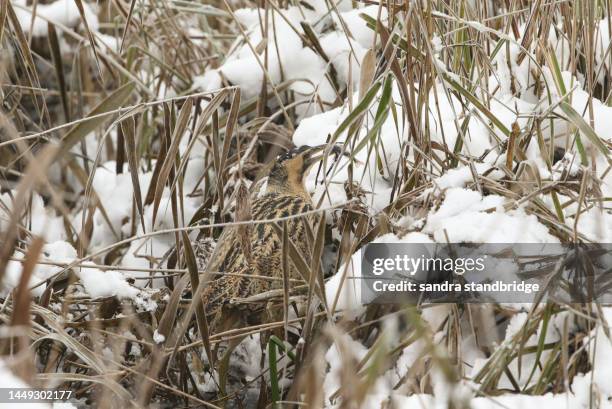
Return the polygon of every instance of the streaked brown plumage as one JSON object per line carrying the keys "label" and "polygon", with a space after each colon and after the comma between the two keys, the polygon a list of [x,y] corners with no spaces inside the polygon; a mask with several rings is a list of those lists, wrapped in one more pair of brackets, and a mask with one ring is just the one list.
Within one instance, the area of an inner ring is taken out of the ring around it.
{"label": "streaked brown plumage", "polygon": [[[323,155],[317,155],[325,147],[303,147],[294,149],[278,157],[269,175],[266,193],[251,203],[252,220],[270,220],[304,213],[314,209],[311,199],[304,187],[304,178],[311,166],[321,159]],[[272,277],[282,277],[282,237],[270,223],[259,223],[251,226],[248,232],[252,260],[248,260],[242,248],[238,230],[235,226],[224,229],[218,241],[208,266],[208,271]],[[278,280],[273,281],[233,275],[223,275],[208,284],[203,295],[205,310],[210,327],[214,332],[220,322],[224,320],[225,307],[232,299],[244,298],[276,288],[282,288],[282,281]],[[312,224],[312,216],[290,218],[286,221],[289,237],[308,264],[311,260],[311,251],[306,234],[307,224]],[[241,320],[252,319],[253,311],[244,306],[240,307],[232,306],[231,309],[242,308]],[[296,280],[302,278],[291,262],[288,277]]]}

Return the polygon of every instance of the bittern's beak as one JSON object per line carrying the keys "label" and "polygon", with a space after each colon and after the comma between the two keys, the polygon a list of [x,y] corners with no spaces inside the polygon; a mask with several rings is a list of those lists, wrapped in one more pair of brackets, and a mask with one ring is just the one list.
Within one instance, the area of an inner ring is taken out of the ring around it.
{"label": "bittern's beak", "polygon": [[340,155],[343,154],[341,146],[337,145],[322,144],[311,148],[307,151],[304,157],[304,168],[309,169],[313,165],[324,159],[326,157],[333,154],[336,158]]}

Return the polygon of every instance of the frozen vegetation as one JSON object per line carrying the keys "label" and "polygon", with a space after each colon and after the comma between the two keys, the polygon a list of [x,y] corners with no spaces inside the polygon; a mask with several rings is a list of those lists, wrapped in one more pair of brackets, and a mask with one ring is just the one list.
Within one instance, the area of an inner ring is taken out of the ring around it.
{"label": "frozen vegetation", "polygon": [[[327,221],[323,262],[324,290],[294,295],[295,303],[312,307],[289,309],[282,347],[265,341],[273,328],[253,328],[231,356],[229,405],[252,407],[276,399],[300,400],[312,407],[498,408],[612,408],[610,319],[612,308],[605,305],[421,305],[417,307],[362,306],[359,285],[346,277],[360,277],[360,247],[366,242],[439,243],[527,243],[612,242],[611,101],[612,81],[609,9],[599,2],[404,2],[390,9],[375,2],[323,0],[282,1],[174,1],[110,2],[9,0],[0,11],[2,106],[0,141],[0,261],[1,377],[15,385],[63,385],[78,389],[81,394],[63,407],[83,407],[108,396],[111,407],[126,405],[225,405],[218,395],[219,372],[210,370],[206,347],[223,345],[223,333],[201,341],[195,319],[182,323],[192,301],[190,284],[180,286],[188,266],[181,248],[217,234],[233,217],[238,184],[244,182],[255,197],[266,186],[260,175],[283,147],[335,143],[349,154],[328,160],[306,178],[306,187]],[[22,327],[27,349],[10,330]],[[282,306],[283,295],[269,303]],[[270,369],[270,353],[279,359]]]}

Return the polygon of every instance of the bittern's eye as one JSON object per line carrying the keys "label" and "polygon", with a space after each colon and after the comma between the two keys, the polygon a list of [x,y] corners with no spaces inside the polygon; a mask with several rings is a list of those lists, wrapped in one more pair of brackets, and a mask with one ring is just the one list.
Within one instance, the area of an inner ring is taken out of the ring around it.
{"label": "bittern's eye", "polygon": [[291,149],[284,153],[278,156],[278,161],[282,162],[288,160],[289,160],[303,153],[312,147],[308,146],[308,145],[305,145]]}

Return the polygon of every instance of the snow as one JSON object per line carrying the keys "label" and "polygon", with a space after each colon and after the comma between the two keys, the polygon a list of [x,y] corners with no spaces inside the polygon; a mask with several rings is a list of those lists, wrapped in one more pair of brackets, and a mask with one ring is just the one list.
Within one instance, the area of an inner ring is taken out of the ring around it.
{"label": "snow", "polygon": [[[331,12],[327,0],[308,0],[283,8],[283,16],[273,9],[236,9],[234,13],[242,31],[219,65],[193,77],[193,90],[213,91],[229,83],[241,88],[243,101],[259,96],[263,82],[286,83],[296,99],[297,121],[293,141],[297,146],[325,144],[359,102],[361,67],[364,57],[378,39],[360,14],[387,19],[387,10],[376,5],[355,8],[354,2],[340,1]],[[443,171],[435,161],[424,172],[430,185],[419,197],[419,212],[406,215],[396,223],[407,231],[378,237],[376,243],[474,242],[479,243],[556,243],[560,240],[527,206],[487,190],[481,193],[474,184],[475,176],[498,182],[507,177],[503,145],[508,136],[467,100],[461,101],[450,85],[438,79],[424,96],[430,105],[416,120],[427,125],[429,139],[453,152],[459,137],[464,139],[459,154],[471,161]],[[562,95],[549,67],[542,67],[545,96],[534,94],[534,62],[529,56],[518,64],[521,38],[503,34],[509,43],[496,54],[491,76],[471,90],[478,99],[486,100],[491,113],[509,130],[515,122],[524,131],[533,116],[550,110],[560,118],[542,123],[542,138],[568,150],[563,159],[549,168],[534,137],[525,151],[524,165],[531,166],[543,183],[562,182],[591,171],[604,198],[612,196],[612,173],[607,160],[583,133],[582,138],[590,164],[584,167],[572,142],[574,130],[562,118],[567,115],[557,105],[562,98],[588,122],[593,120],[595,133],[609,142],[612,131],[612,106],[593,98],[591,119],[588,93],[584,91],[584,79],[562,70],[561,75],[569,95]],[[420,339],[404,348],[393,368],[378,379],[362,407],[378,407],[388,399],[402,407],[426,408],[446,406],[451,396],[468,400],[472,408],[517,407],[589,407],[591,380],[602,395],[601,407],[610,407],[612,370],[606,361],[612,353],[612,344],[600,324],[584,341],[593,367],[592,372],[575,376],[571,393],[533,397],[506,394],[492,398],[469,396],[462,387],[454,391],[432,366],[433,395],[405,396],[391,389],[428,349]],[[363,202],[373,218],[389,204],[397,165],[404,158],[409,169],[414,165],[415,147],[406,125],[389,115],[381,126],[380,133],[352,158],[343,157],[326,165],[333,167],[325,185],[315,169],[306,178],[306,188],[323,207],[343,204],[347,199],[345,184],[352,182],[364,192]],[[83,199],[80,207],[67,220],[74,232],[82,232],[84,216],[93,210],[91,238],[84,250],[89,255],[126,238],[175,227],[170,207],[171,190],[165,186],[155,220],[153,205],[144,206],[144,229],[135,213],[132,179],[128,171],[117,175],[114,163],[101,148],[91,186],[101,205],[92,209],[93,198],[86,204],[82,184],[69,174],[66,184]],[[136,286],[149,282],[141,279],[130,285],[128,278],[154,277],[154,273],[129,270],[154,267],[174,244],[174,235],[157,235],[131,241],[115,262],[127,270],[103,269],[90,263],[75,269],[85,292],[93,298],[113,296],[134,302],[139,309],[150,311],[156,308],[149,291]],[[78,259],[61,215],[45,203],[39,194],[31,195],[29,219],[21,222],[33,235],[45,238],[42,260],[64,264]],[[325,290],[329,304],[337,300],[334,317],[360,321],[366,310],[360,299],[361,255],[360,249],[326,281]],[[11,0],[23,30],[38,38],[47,34],[47,19],[74,29],[83,25],[74,0],[59,0],[38,6],[33,24],[25,0]],[[608,206],[590,202],[586,208],[571,204],[562,209],[568,231],[576,227],[581,236],[597,242],[612,242],[612,216]],[[343,381],[343,368],[368,354],[367,347],[345,334],[337,336],[325,356],[330,368],[325,374],[324,391],[327,406],[341,405],[328,400]],[[249,380],[258,376],[261,353],[259,337],[249,337],[233,352],[239,366]],[[186,193],[196,189],[204,168],[203,144],[186,153],[188,134],[181,136],[180,155],[189,159],[183,182]],[[372,127],[381,97],[380,90],[352,141],[345,131],[337,135],[337,144],[360,144]],[[98,32],[97,5],[84,2],[86,19],[100,45],[117,52],[120,38]],[[595,63],[609,66],[609,22],[602,19],[595,37]],[[469,338],[462,345],[464,368],[471,368],[470,379],[488,360]],[[541,370],[529,381],[530,369],[536,365],[535,354],[524,354],[521,364],[526,369],[519,373],[516,359],[508,367],[522,387],[532,385]],[[38,264],[31,279],[32,295],[40,297],[45,285],[36,286],[61,271],[61,266]],[[546,39],[563,69],[568,66],[569,43],[552,28]],[[3,292],[15,288],[21,276],[23,253],[16,251],[3,279]],[[446,305],[425,309],[421,316],[433,332],[449,315]],[[518,312],[510,320],[499,348],[505,348],[527,321],[528,313]],[[438,69],[457,79],[456,74],[447,71],[441,56],[447,40],[434,33],[431,41]],[[301,23],[310,24],[329,62],[314,52],[301,37],[305,34]],[[201,204],[199,198],[185,197],[179,225],[184,227]],[[6,228],[13,205],[10,193],[0,195],[0,232]],[[556,314],[545,335],[546,342],[559,342],[564,314]],[[346,100],[339,102],[328,75],[332,65],[341,91],[353,84]],[[100,148],[100,138],[93,133],[83,139],[90,157]],[[143,196],[151,184],[152,172],[143,169],[137,174]],[[391,102],[401,114],[403,108],[397,84],[392,83]],[[214,378],[207,374],[198,386],[203,392],[214,386]],[[469,21],[464,24],[483,33],[492,31],[480,22]],[[279,100],[269,88],[270,104],[275,108],[294,100]],[[276,32],[264,38],[261,22],[265,20]],[[555,213],[550,195],[541,195],[542,203]],[[21,382],[0,365],[0,374],[13,382]],[[536,346],[542,327],[524,345]],[[176,91],[163,84],[159,97],[165,97]],[[52,181],[60,181],[59,165],[49,173]],[[155,330],[153,342],[161,344],[166,338]],[[510,380],[503,374],[499,385],[511,389]],[[607,322],[612,320],[612,308],[603,308]],[[432,153],[443,163],[447,155],[437,150]],[[442,343],[442,333],[434,333],[434,340]],[[560,193],[562,204],[573,199]],[[185,32],[201,35],[189,26]],[[415,90],[421,93],[421,84],[416,83]],[[116,132],[108,136],[116,142]]]}
{"label": "snow", "polygon": [[345,34],[338,31],[333,31],[321,37],[320,42],[321,46],[332,63],[341,83],[348,84],[352,80],[354,90],[358,88],[359,81],[361,70],[361,63],[368,49],[363,47]]}
{"label": "snow", "polygon": [[562,180],[568,177],[576,177],[582,168],[580,164],[580,159],[576,153],[566,153],[562,159],[553,166],[553,171],[552,180]]}
{"label": "snow", "polygon": [[342,310],[350,317],[356,317],[360,315],[363,310],[361,303],[361,286],[359,279],[361,276],[361,252],[357,251],[351,258],[347,265],[341,267],[337,273],[326,282],[325,287],[326,297],[331,307],[337,298],[336,310]]}
{"label": "snow", "polygon": [[596,23],[597,26],[594,38],[595,44],[595,60],[596,64],[606,67],[600,70],[600,74],[597,78],[597,81],[603,84],[605,79],[604,73],[610,70],[611,55],[609,51],[611,37],[610,34],[610,23],[608,19],[604,19]]}
{"label": "snow", "polygon": [[[423,227],[421,232],[412,232],[402,237],[390,234],[379,237],[372,243],[456,243],[463,242],[486,243],[559,243],[558,238],[552,236],[546,227],[538,221],[537,216],[527,214],[523,208],[508,211],[504,210],[505,197],[495,195],[481,196],[479,192],[463,188],[448,188],[445,193],[445,197],[439,208],[431,212],[422,223]],[[363,307],[360,300],[361,295],[359,280],[361,276],[361,252],[359,249],[351,258],[349,262],[341,267],[326,283],[326,298],[331,301],[338,297],[337,309],[346,310],[352,316],[358,316]],[[346,277],[356,277],[351,279]]]}
{"label": "snow", "polygon": [[[347,376],[355,376],[355,373],[351,371],[366,355],[368,351],[364,346],[352,339],[346,334],[340,334],[325,355],[325,360],[329,366],[329,370],[326,375],[323,385],[323,390],[326,402],[329,402],[333,394],[337,392],[341,385],[350,385],[349,379],[346,379]],[[388,387],[383,379],[379,378],[375,383],[372,389],[372,393],[386,391]]]}
{"label": "snow", "polygon": [[[589,346],[589,358],[593,367],[592,374],[586,374],[585,379],[590,380],[588,375],[592,375],[592,380],[597,386],[600,392],[605,396],[612,398],[612,385],[609,380],[612,379],[612,366],[608,363],[612,352],[612,342],[609,336],[600,324],[597,328],[592,331],[592,337],[584,340]],[[603,313],[604,324],[609,326],[612,321],[612,307],[602,307]]]}
{"label": "snow", "polygon": [[99,40],[99,43],[110,50],[116,53],[119,53],[121,44],[121,39],[117,37],[97,32],[95,35],[96,39]]}
{"label": "snow", "polygon": [[[304,101],[310,100],[313,94],[317,94],[325,101],[332,103],[335,96],[333,89],[325,76],[326,63],[310,49],[303,46],[300,36],[303,32],[300,24],[302,11],[306,14],[306,21],[314,23],[319,15],[318,13],[291,5],[284,13],[284,17],[276,12],[271,12],[270,22],[275,28],[276,35],[269,38],[266,43],[268,48],[267,61],[265,52],[254,52],[256,46],[262,42],[259,14],[266,14],[260,9],[240,9],[235,11],[235,15],[244,27],[247,38],[239,38],[233,48],[234,50],[220,67],[214,71],[195,78],[195,85],[205,90],[219,88],[221,75],[231,83],[240,87],[245,99],[253,98],[260,92],[263,81],[269,78],[273,84],[277,85],[284,81],[291,81],[290,89],[303,96]],[[315,105],[307,104],[296,108],[304,115],[317,109]],[[262,67],[267,67],[265,73]]]}
{"label": "snow", "polygon": [[[582,407],[589,407],[589,401],[585,399],[577,399],[574,395],[556,394],[549,393],[541,396],[532,396],[517,394],[508,394],[492,397],[477,397],[470,400],[470,407],[474,409],[496,409],[500,408],[513,409],[518,409],[536,407],[542,409],[557,409],[561,408],[566,409]],[[407,407],[417,409],[430,409],[439,408],[435,404],[435,400],[432,395],[418,394],[410,396],[404,396],[397,394],[390,399],[398,407]],[[612,407],[608,402],[602,402],[602,408],[608,408]],[[381,401],[387,397],[380,396],[378,401]]]}
{"label": "snow", "polygon": [[[587,239],[597,243],[612,243],[612,216],[609,211],[601,209],[597,203],[594,206],[584,211],[578,216],[577,231],[584,235]],[[576,217],[570,217],[566,219],[566,224],[573,227]]]}
{"label": "snow", "polygon": [[126,281],[126,277],[120,272],[116,271],[103,271],[93,267],[80,267],[77,273],[86,292],[94,298],[115,296],[121,299],[130,299],[140,308],[146,311],[151,311],[156,309],[157,305],[144,290],[133,287]]}
{"label": "snow", "polygon": [[[32,26],[32,9],[26,6],[26,0],[11,0],[14,9],[23,31],[29,33],[31,28],[32,35],[37,37],[46,36],[48,32],[47,21],[68,27],[73,28],[80,24],[81,18],[78,8],[74,0],[57,0],[49,4],[37,4],[36,11],[36,17]],[[84,13],[88,26],[92,31],[96,31],[98,27],[98,19],[94,7],[88,3],[83,2]]]}
{"label": "snow", "polygon": [[137,294],[137,290],[129,286],[124,277],[119,272],[113,271],[108,271],[104,272],[95,268],[82,267],[78,274],[88,294],[95,298],[109,296],[116,296],[128,298]]}
{"label": "snow", "polygon": [[[443,191],[452,187],[464,187],[469,182],[473,181],[474,176],[469,166],[463,166],[449,170],[441,176],[432,181],[434,185],[438,190]],[[487,177],[493,179],[499,179],[503,177],[504,173],[487,163],[475,163],[474,168],[477,174],[481,175],[487,172]],[[427,194],[434,191],[434,188],[426,190],[425,194]]]}
{"label": "snow", "polygon": [[[379,13],[379,6],[373,5],[362,8],[354,9],[345,12],[341,12],[339,16],[336,14],[332,14],[332,17],[336,26],[340,29],[344,26],[348,29],[348,32],[363,48],[368,49],[372,47],[375,35],[373,30],[368,27],[366,21],[359,15],[364,14],[372,18],[376,19]],[[387,10],[383,6],[380,10],[380,18],[384,23],[387,19]]]}
{"label": "snow", "polygon": [[339,107],[302,120],[299,126],[294,133],[293,137],[293,141],[297,146],[306,145],[316,146],[325,143],[328,135],[333,133],[340,124],[349,113],[348,109],[344,107]]}
{"label": "snow", "polygon": [[[27,388],[30,386],[15,375],[13,373],[6,364],[4,360],[0,360],[0,377],[3,382],[3,388]],[[20,408],[31,409],[47,409],[51,407],[50,405],[41,403],[28,403],[24,404],[20,404]],[[15,406],[8,403],[0,403],[0,408],[5,409]]]}
{"label": "snow", "polygon": [[[2,386],[5,390],[5,394],[9,389],[30,388],[32,387],[15,375],[13,373],[4,359],[0,359],[0,378],[3,382]],[[11,409],[17,407],[20,409],[76,409],[76,406],[69,402],[54,402],[53,404],[41,403],[20,403],[16,406],[14,403],[0,402],[0,409]]]}
{"label": "snow", "polygon": [[214,69],[205,72],[205,74],[200,76],[196,76],[193,80],[193,85],[194,89],[199,89],[203,91],[210,91],[221,88],[222,82],[222,78],[218,70]]}
{"label": "snow", "polygon": [[[105,212],[108,217],[108,222],[102,212],[98,207],[95,211],[93,218],[94,227],[92,236],[90,240],[89,247],[92,251],[102,248],[117,241],[117,235],[121,236],[122,230],[126,221],[130,219],[132,214],[133,190],[131,175],[127,172],[119,174],[115,174],[115,161],[110,161],[105,163],[96,169],[92,184],[93,189],[100,200]],[[145,173],[140,177],[141,189],[144,189],[149,183],[152,173]],[[81,225],[82,213],[78,213],[73,222],[78,228]]]}
{"label": "snow", "polygon": [[[136,225],[136,235],[142,235],[150,231],[175,227],[170,206],[170,191],[168,187],[164,188],[156,218],[153,224],[153,205],[144,206],[145,231],[141,225],[140,220],[134,208],[134,195],[132,179],[125,163],[123,173],[117,174],[115,161],[107,161],[95,166],[91,185],[92,193],[78,204],[77,210],[68,216],[71,227],[68,231],[78,233],[83,230],[84,211],[93,212],[90,239],[85,250],[87,254],[95,253],[112,245],[118,241],[132,235],[132,224]],[[63,265],[71,263],[78,258],[76,251],[68,241],[64,218],[51,206],[46,206],[40,195],[33,193],[27,220],[22,220],[22,224],[31,229],[32,234],[45,239],[41,261],[58,263],[62,266],[39,264],[34,271],[30,281],[33,296],[40,296],[45,288],[44,282],[63,269]],[[114,296],[133,301],[139,309],[148,311],[156,309],[156,303],[151,300],[149,290],[144,290],[127,283],[128,278],[150,275],[139,271],[115,271],[111,268],[103,270],[88,261],[85,266],[75,269],[87,294],[94,298]],[[154,235],[149,239],[131,241],[125,254],[121,255],[118,264],[130,268],[151,268],[149,257],[161,259],[174,244],[174,235]],[[183,137],[179,149],[180,154],[188,161],[183,178],[184,192],[190,192],[196,189],[203,171],[204,163],[201,142],[196,142],[190,153],[186,151],[188,138]],[[15,261],[9,261],[3,281],[3,295],[18,284],[24,256],[23,252],[14,252]],[[13,199],[17,193],[13,191],[0,194],[0,230],[6,229],[14,206]],[[199,197],[184,197],[180,223],[188,223],[200,205]],[[88,156],[100,151],[100,160],[105,158],[104,149],[100,149],[100,140],[92,133],[84,139]],[[138,176],[142,195],[146,193],[152,178],[152,172],[139,172]],[[79,180],[68,178],[67,183],[77,192],[84,193]],[[52,180],[60,181],[59,167],[53,167],[49,175]],[[97,258],[92,262],[104,265],[104,258]],[[137,280],[134,285],[148,284],[146,280]],[[99,198],[99,205],[91,208],[90,203],[95,203]]]}
{"label": "snow", "polygon": [[[50,242],[67,239],[63,223],[62,218],[56,215],[55,212],[47,208],[41,196],[37,193],[33,193],[30,201],[26,203],[29,208],[28,218],[22,220],[22,224],[29,228],[32,234],[43,238]],[[13,198],[16,196],[16,190],[11,190],[13,191],[0,194],[0,231],[6,231],[14,206]]]}
{"label": "snow", "polygon": [[[43,245],[42,253],[39,259],[41,261],[51,263],[58,263],[58,266],[47,264],[38,264],[32,273],[29,284],[32,289],[33,296],[41,296],[45,288],[44,282],[57,274],[63,269],[62,265],[72,262],[76,257],[76,252],[72,246],[68,243],[63,241],[58,241]],[[3,293],[5,293],[18,285],[21,275],[23,266],[21,261],[12,260],[8,263],[5,276],[3,280]],[[15,252],[13,256],[15,259],[24,260],[24,254],[20,252]]]}
{"label": "snow", "polygon": [[[261,347],[260,334],[253,334],[253,335],[246,337],[240,343],[232,352],[232,360],[238,369],[239,368],[247,380],[251,380],[260,375],[260,363],[262,359],[262,351]],[[280,361],[277,366],[282,367],[284,361]]]}
{"label": "snow", "polygon": [[476,191],[460,188],[451,188],[446,191],[446,196],[440,208],[429,215],[423,231],[432,234],[436,242],[443,242],[508,243],[555,243],[560,241],[551,235],[546,227],[538,221],[537,216],[527,214],[523,208],[507,211],[503,209],[505,197],[494,195],[482,196]]}
{"label": "snow", "polygon": [[155,330],[153,335],[153,339],[156,344],[160,344],[164,342],[166,339],[166,337],[162,334]]}
{"label": "snow", "polygon": [[[603,408],[612,408],[608,398],[612,396],[609,380],[612,375],[607,360],[612,350],[612,344],[605,334],[602,328],[598,326],[584,342],[591,344],[590,351],[596,351],[590,358],[596,369],[592,372],[576,375],[572,382],[570,392],[557,394],[549,393],[539,396],[532,396],[521,394],[504,394],[496,396],[476,396],[472,389],[477,386],[464,381],[456,385],[450,384],[445,380],[434,361],[431,371],[433,394],[414,393],[407,396],[402,390],[392,388],[420,358],[427,353],[427,345],[420,339],[406,347],[391,369],[378,378],[367,393],[363,408],[379,408],[385,402],[401,407],[435,409],[448,406],[449,402],[457,403],[461,401],[463,406],[481,409],[538,407],[547,408],[587,408],[591,406],[594,399],[601,404]],[[368,349],[346,334],[336,334],[332,345],[327,351],[324,357],[329,366],[323,385],[325,398],[325,408],[341,408],[341,401],[330,399],[342,384],[347,385],[347,380],[342,377],[348,375],[346,367],[361,361],[368,353]],[[521,387],[525,387],[535,360],[535,353],[522,355],[522,374],[520,377],[516,359],[509,364],[509,368]],[[545,338],[546,343],[559,342],[568,314],[563,313],[552,317]],[[423,310],[422,319],[432,329],[436,329],[448,313],[447,307],[443,305]],[[514,316],[507,328],[505,342],[509,340],[523,329],[528,313],[519,313]],[[537,345],[542,327],[525,342],[524,348]],[[503,373],[499,388],[512,389],[512,385]],[[470,377],[474,375],[486,360],[480,357]],[[537,367],[529,385],[535,385],[541,369]],[[384,330],[391,330],[387,338],[394,340],[393,325],[386,325]],[[612,318],[612,308],[604,308],[604,316],[608,319]],[[542,353],[541,362],[545,361],[550,351],[546,350]],[[594,397],[593,390],[602,394],[601,398]],[[568,330],[573,332],[574,328],[570,320]],[[444,348],[440,348],[438,353],[444,352]],[[462,352],[462,357],[466,359],[466,354]],[[499,348],[505,348],[503,343]]]}
{"label": "snow", "polygon": [[[149,294],[128,284],[123,273],[116,271],[103,271],[97,268],[91,263],[86,263],[85,267],[75,268],[86,292],[94,298],[113,296],[134,301],[137,306],[145,310],[152,310],[156,308],[155,302],[151,301]],[[45,263],[38,263],[32,274],[29,283],[33,296],[38,297],[42,295],[46,287],[45,281],[53,277],[64,269],[64,266],[71,263],[77,259],[77,254],[72,245],[64,241],[56,241],[44,245],[39,260]],[[16,251],[13,256],[16,260],[9,261],[3,281],[2,292],[3,296],[18,285],[22,273],[24,254]]]}
{"label": "snow", "polygon": [[[141,235],[154,230],[161,230],[175,227],[170,206],[170,189],[166,186],[162,192],[160,203],[154,223],[153,218],[154,209],[152,204],[144,206],[143,216],[145,221],[145,230],[143,230],[138,214],[134,209],[134,189],[131,176],[124,164],[124,172],[117,175],[115,161],[108,161],[95,168],[92,184],[92,188],[98,198],[104,211],[99,206],[95,208],[93,215],[93,230],[88,245],[88,252],[95,253],[131,235],[132,224],[136,224],[136,234]],[[157,235],[145,240],[135,240],[131,242],[127,251],[119,262],[121,266],[136,268],[150,268],[150,263],[148,257],[161,258],[175,243],[173,234]],[[188,155],[185,150],[187,138],[183,138],[179,150],[183,155],[188,156],[189,161],[185,169],[183,184],[185,193],[195,189],[203,171],[204,163],[202,154],[197,151],[202,148],[199,141]],[[200,205],[198,197],[185,197],[179,221],[188,222]],[[153,175],[152,171],[138,173],[138,178],[143,199],[149,187]],[[83,200],[81,211],[75,213],[71,220],[74,228],[77,232],[82,230],[83,210],[90,211]],[[144,273],[137,271],[127,271],[126,275],[134,277],[142,277]],[[91,151],[97,150],[94,144]],[[131,217],[135,214],[136,218]]]}
{"label": "snow", "polygon": [[[337,297],[336,310],[342,310],[345,317],[352,318],[356,318],[364,311],[364,307],[361,303],[361,284],[359,279],[361,278],[361,249],[354,253],[349,261],[339,268],[339,269],[326,283],[326,298],[331,306]],[[431,239],[426,235],[415,232],[400,238],[391,233],[377,237],[372,243],[432,243]]]}
{"label": "snow", "polygon": [[[349,63],[351,67],[353,85],[358,83],[361,61],[367,49],[372,46],[374,39],[373,31],[367,27],[366,23],[359,15],[363,13],[370,16],[377,17],[378,7],[372,6],[356,9],[341,7],[341,14],[330,13],[324,2],[314,1],[311,8],[291,6],[283,10],[283,17],[277,12],[266,13],[261,9],[237,9],[234,14],[243,27],[245,35],[238,39],[224,62],[217,68],[195,77],[194,85],[203,90],[211,90],[219,87],[223,78],[240,87],[244,98],[253,98],[259,94],[264,80],[269,79],[276,87],[282,82],[289,82],[289,88],[296,93],[295,100],[303,103],[295,106],[300,119],[322,112],[318,100],[325,104],[332,104],[336,98],[336,94],[326,74],[328,63],[310,48],[305,46],[300,36],[304,34],[301,22],[309,23],[316,34],[320,34],[320,45],[338,73],[339,86],[346,86],[349,82]],[[263,40],[260,24],[267,18],[276,35]],[[330,19],[330,14],[336,29],[324,34],[320,31]],[[268,52],[254,52],[256,45],[267,45]],[[385,21],[387,12],[383,7],[380,17]],[[344,33],[343,26],[350,30],[351,38]],[[265,73],[262,67],[267,67]]]}
{"label": "snow", "polygon": [[[540,367],[536,361],[536,353],[523,353],[519,359],[515,359],[508,363],[508,370],[513,376],[515,381],[523,388],[530,386],[534,386],[542,373]],[[567,324],[567,329],[571,332],[575,330],[575,326],[567,313],[561,313],[553,316],[548,326],[544,339],[546,344],[560,342],[564,325]],[[521,332],[524,331],[528,316],[527,312],[521,312],[513,315],[506,329],[505,340],[498,346],[497,350],[504,350],[508,348],[513,338],[521,336]],[[543,329],[541,321],[538,330],[525,341],[524,347],[536,347]],[[476,375],[487,361],[484,357],[476,360],[470,375],[472,377]],[[506,374],[502,374],[499,384],[499,388],[506,388],[510,389],[514,386]],[[543,350],[539,362],[546,362],[550,354],[550,350]]]}
{"label": "snow", "polygon": [[[331,278],[326,281],[325,289],[326,293],[326,298],[331,307],[337,298],[336,311],[343,311],[343,316],[347,318],[352,319],[359,317],[365,310],[364,306],[361,299],[361,284],[359,279],[361,278],[361,249],[354,253],[349,261],[340,267],[338,271]],[[427,235],[416,232],[412,232],[401,238],[391,233],[380,236],[373,241],[373,243],[430,243],[434,242]]]}

